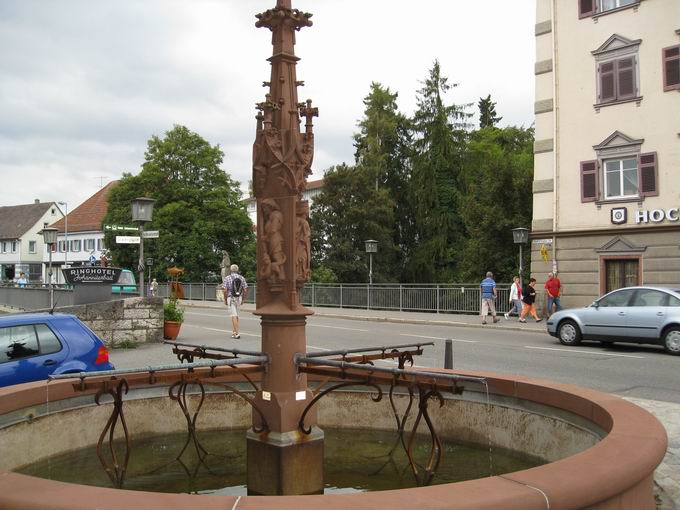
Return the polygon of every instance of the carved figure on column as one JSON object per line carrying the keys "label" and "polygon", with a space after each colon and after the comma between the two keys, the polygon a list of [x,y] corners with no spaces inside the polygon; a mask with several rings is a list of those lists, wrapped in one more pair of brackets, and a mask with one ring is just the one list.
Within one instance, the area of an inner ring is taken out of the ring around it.
{"label": "carved figure on column", "polygon": [[307,201],[302,201],[297,204],[296,213],[296,241],[297,245],[296,254],[296,279],[299,287],[304,286],[304,283],[309,280],[310,276],[311,244],[311,230],[308,221],[308,214],[309,206]]}
{"label": "carved figure on column", "polygon": [[260,274],[263,278],[268,279],[272,284],[284,281],[286,278],[284,265],[287,259],[284,249],[284,240],[282,230],[284,223],[284,219],[283,214],[275,200],[271,199],[266,199],[261,201],[265,224],[261,241],[263,245],[263,262]]}

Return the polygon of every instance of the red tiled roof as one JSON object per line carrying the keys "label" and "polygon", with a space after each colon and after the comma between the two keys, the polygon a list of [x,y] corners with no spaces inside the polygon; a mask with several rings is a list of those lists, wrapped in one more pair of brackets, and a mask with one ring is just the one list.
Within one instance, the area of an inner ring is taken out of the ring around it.
{"label": "red tiled roof", "polygon": [[[112,181],[68,214],[68,232],[75,232],[102,231],[102,222],[107,212],[108,206],[108,194],[118,183],[118,181]],[[51,226],[59,229],[60,234],[65,232],[65,220],[62,219]]]}

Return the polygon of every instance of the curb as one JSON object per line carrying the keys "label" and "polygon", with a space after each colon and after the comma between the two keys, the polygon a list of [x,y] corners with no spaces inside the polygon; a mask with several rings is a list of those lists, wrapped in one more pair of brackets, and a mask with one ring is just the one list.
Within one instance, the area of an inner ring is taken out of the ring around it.
{"label": "curb", "polygon": [[[380,322],[402,324],[427,325],[457,327],[465,327],[479,329],[491,329],[501,331],[526,332],[542,334],[548,334],[545,328],[540,329],[518,326],[499,326],[491,324],[483,325],[457,321],[452,321],[421,319],[401,318],[384,316],[382,317],[340,314],[336,313],[319,313],[316,309],[314,315],[320,317],[369,322]],[[192,302],[192,304],[182,303],[183,306],[194,308],[215,309],[220,308],[215,306],[209,306],[200,302],[196,304]],[[256,310],[250,307],[242,307],[241,310],[251,313]]]}

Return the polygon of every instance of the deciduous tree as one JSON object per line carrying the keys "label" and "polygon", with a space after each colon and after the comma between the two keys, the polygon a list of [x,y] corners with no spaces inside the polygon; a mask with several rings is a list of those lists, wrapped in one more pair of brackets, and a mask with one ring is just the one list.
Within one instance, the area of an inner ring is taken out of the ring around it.
{"label": "deciduous tree", "polygon": [[[252,225],[242,202],[239,185],[221,167],[224,155],[219,146],[213,146],[199,135],[182,126],[177,125],[162,138],[154,136],[149,140],[142,169],[137,176],[127,172],[109,195],[109,207],[104,223],[115,224],[131,224],[131,201],[140,195],[156,199],[153,221],[144,228],[160,230],[160,239],[145,241],[145,255],[154,259],[153,274],[160,279],[166,279],[165,269],[175,265],[185,269],[185,280],[204,281],[219,277],[222,250],[228,251],[233,261],[239,264],[246,273],[254,274],[255,262],[255,246]],[[107,234],[106,241],[116,264],[136,271],[138,254],[136,245],[116,245],[114,234]]]}

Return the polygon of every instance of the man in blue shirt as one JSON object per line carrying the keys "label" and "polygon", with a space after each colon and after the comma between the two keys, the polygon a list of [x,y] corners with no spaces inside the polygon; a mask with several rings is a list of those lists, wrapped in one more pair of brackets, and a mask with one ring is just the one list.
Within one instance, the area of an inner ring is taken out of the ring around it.
{"label": "man in blue shirt", "polygon": [[497,296],[496,283],[493,278],[493,272],[486,272],[486,278],[480,283],[481,297],[481,310],[482,324],[486,324],[486,317],[490,311],[492,315],[494,324],[500,320],[500,319],[496,317],[495,300]]}

